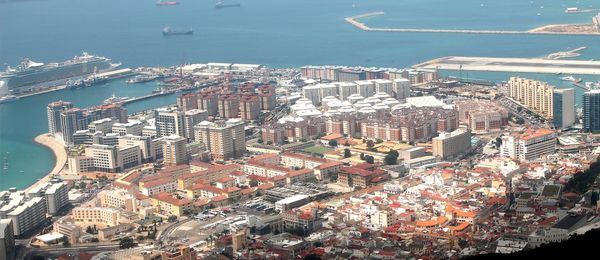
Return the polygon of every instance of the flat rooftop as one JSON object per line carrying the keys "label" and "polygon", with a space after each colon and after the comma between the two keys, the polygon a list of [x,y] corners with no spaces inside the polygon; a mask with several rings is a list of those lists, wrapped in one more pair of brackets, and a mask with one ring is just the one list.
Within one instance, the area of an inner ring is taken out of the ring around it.
{"label": "flat rooftop", "polygon": [[469,57],[449,56],[432,60],[413,66],[414,68],[425,69],[459,70],[476,71],[509,72],[544,73],[560,73],[573,74],[600,75],[600,61],[568,60],[558,60],[535,58],[505,58],[483,57]]}

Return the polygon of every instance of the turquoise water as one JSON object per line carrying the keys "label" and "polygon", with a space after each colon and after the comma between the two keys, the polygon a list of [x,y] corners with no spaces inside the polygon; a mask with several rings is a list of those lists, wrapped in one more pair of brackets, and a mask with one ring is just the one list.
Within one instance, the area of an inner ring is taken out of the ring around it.
{"label": "turquoise water", "polygon": [[[273,67],[294,67],[309,64],[330,64],[393,67],[404,67],[442,56],[453,55],[527,57],[537,57],[554,52],[588,45],[580,59],[600,59],[599,37],[581,36],[533,36],[363,32],[344,22],[344,17],[375,11],[385,11],[386,15],[364,19],[370,26],[385,27],[496,29],[528,29],[548,23],[588,23],[593,14],[564,14],[565,7],[599,8],[599,1],[535,1],[509,0],[505,1],[477,0],[448,1],[438,0],[409,1],[405,0],[228,0],[243,4],[238,8],[215,9],[213,0],[182,0],[179,6],[155,7],[155,0],[31,0],[0,2],[0,64],[16,65],[23,56],[42,62],[61,61],[85,51],[109,57],[123,63],[125,67],[171,65],[183,62],[231,62],[264,64]],[[0,173],[0,189],[11,187],[25,187],[48,172],[53,166],[52,153],[31,141],[35,136],[47,131],[45,108],[47,103],[59,99],[71,101],[82,107],[97,105],[114,93],[120,96],[136,96],[148,93],[157,86],[153,83],[129,86],[120,80],[105,85],[71,91],[67,90],[44,94],[7,104],[0,104],[0,160],[6,152],[10,152],[10,168],[8,174]],[[176,102],[172,95],[128,105],[131,113]],[[194,28],[194,36],[163,37],[160,30],[167,25],[176,28]],[[474,73],[471,77],[506,80],[507,74],[489,73]],[[531,75],[531,77],[553,81],[558,85],[565,85],[554,75]]]}

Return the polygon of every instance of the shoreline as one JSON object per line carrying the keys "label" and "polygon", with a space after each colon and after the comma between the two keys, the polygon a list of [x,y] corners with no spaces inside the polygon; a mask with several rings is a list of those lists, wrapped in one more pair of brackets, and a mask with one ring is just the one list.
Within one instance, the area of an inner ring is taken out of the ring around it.
{"label": "shoreline", "polygon": [[54,167],[46,175],[30,185],[24,189],[27,193],[31,189],[45,182],[49,181],[54,177],[60,175],[60,174],[67,162],[67,153],[63,144],[56,140],[49,133],[45,133],[35,137],[34,140],[37,144],[45,147],[52,151],[55,161]]}
{"label": "shoreline", "polygon": [[508,35],[553,35],[576,36],[600,36],[600,32],[580,31],[552,31],[551,29],[567,27],[582,27],[593,26],[593,24],[553,24],[537,27],[526,31],[504,30],[482,30],[460,29],[430,29],[426,28],[422,29],[410,28],[381,28],[371,27],[359,21],[358,20],[363,18],[384,15],[384,12],[373,12],[344,18],[346,22],[363,31],[378,32],[401,32],[424,33],[448,33],[471,34],[485,34]]}

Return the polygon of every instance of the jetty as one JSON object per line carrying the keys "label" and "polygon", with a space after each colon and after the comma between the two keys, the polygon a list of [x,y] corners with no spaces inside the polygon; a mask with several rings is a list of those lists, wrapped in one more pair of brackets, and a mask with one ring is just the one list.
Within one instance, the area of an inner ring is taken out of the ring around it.
{"label": "jetty", "polygon": [[545,59],[539,58],[507,58],[485,57],[469,57],[449,56],[428,61],[413,66],[413,68],[430,69],[477,71],[500,72],[513,72],[536,73],[549,73],[558,74],[562,73],[569,74],[592,75],[600,75],[600,61],[568,60]]}
{"label": "jetty", "polygon": [[346,16],[345,21],[358,28],[364,31],[377,32],[388,32],[421,33],[449,33],[472,34],[484,34],[507,35],[585,35],[600,36],[600,31],[596,30],[591,30],[588,28],[594,28],[593,24],[552,25],[548,25],[532,29],[527,31],[505,30],[481,30],[459,29],[431,29],[423,28],[425,29],[407,28],[377,28],[371,27],[359,21],[359,19],[376,16],[384,15],[384,12],[372,12],[355,16],[347,17]]}

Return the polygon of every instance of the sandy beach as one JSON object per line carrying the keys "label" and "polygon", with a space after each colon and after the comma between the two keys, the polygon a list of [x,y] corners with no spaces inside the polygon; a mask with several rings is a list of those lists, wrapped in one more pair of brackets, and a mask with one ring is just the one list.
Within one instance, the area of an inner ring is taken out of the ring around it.
{"label": "sandy beach", "polygon": [[63,144],[50,135],[46,133],[35,137],[35,142],[39,144],[47,147],[52,150],[55,158],[55,164],[53,168],[47,175],[28,187],[25,191],[29,191],[31,188],[36,186],[44,182],[47,182],[52,179],[53,176],[60,174],[65,165],[67,161],[67,153],[65,148]]}

